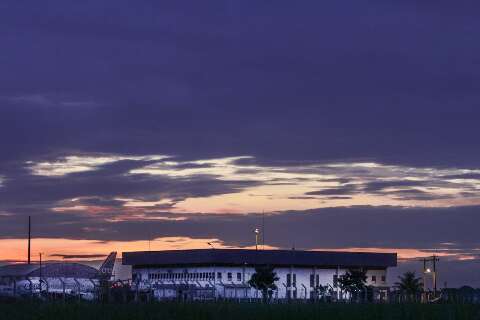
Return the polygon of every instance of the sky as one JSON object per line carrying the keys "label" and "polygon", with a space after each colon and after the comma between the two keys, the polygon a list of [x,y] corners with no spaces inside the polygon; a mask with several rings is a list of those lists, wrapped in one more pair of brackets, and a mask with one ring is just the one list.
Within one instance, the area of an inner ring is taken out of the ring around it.
{"label": "sky", "polygon": [[405,270],[421,271],[419,258],[435,254],[441,256],[439,281],[450,286],[471,285],[480,287],[479,263],[480,244],[477,227],[480,222],[480,150],[478,146],[480,107],[480,22],[474,13],[480,5],[473,1],[382,1],[378,0],[302,1],[213,0],[205,1],[23,1],[5,0],[0,3],[0,261],[24,261],[28,215],[32,217],[34,259],[41,251],[48,260],[106,255],[109,251],[155,250],[216,247],[252,248],[256,245],[253,230],[263,224],[266,248],[398,252],[400,266],[391,272],[390,281]]}

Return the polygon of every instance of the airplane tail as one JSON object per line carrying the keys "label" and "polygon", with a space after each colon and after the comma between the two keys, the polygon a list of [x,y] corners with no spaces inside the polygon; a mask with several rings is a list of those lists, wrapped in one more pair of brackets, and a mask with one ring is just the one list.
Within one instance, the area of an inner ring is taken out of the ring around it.
{"label": "airplane tail", "polygon": [[103,278],[110,279],[112,275],[115,262],[116,258],[117,252],[111,252],[101,265],[99,270]]}

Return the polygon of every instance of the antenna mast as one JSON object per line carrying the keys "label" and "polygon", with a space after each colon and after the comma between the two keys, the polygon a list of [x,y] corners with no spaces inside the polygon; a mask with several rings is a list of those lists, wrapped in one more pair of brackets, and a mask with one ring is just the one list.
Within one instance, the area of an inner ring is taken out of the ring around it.
{"label": "antenna mast", "polygon": [[28,263],[30,266],[31,262],[31,216],[29,216],[28,219]]}

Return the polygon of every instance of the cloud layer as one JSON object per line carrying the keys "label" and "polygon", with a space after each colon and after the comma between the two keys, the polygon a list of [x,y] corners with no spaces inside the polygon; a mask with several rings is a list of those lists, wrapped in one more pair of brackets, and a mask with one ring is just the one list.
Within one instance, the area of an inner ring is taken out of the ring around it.
{"label": "cloud layer", "polygon": [[476,257],[475,225],[480,183],[480,152],[478,146],[480,45],[477,40],[480,24],[474,13],[480,4],[469,0],[456,2],[372,1],[272,1],[171,1],[134,3],[122,0],[69,2],[54,0],[44,2],[4,0],[0,4],[0,37],[2,44],[0,83],[0,234],[3,239],[23,237],[26,216],[34,216],[36,236],[52,239],[87,239],[93,241],[144,241],[147,227],[158,237],[186,237],[190,239],[217,239],[225,245],[244,246],[250,243],[249,229],[258,225],[258,213],[265,210],[268,216],[268,242],[277,247],[334,248],[360,247],[450,251],[458,258]]}

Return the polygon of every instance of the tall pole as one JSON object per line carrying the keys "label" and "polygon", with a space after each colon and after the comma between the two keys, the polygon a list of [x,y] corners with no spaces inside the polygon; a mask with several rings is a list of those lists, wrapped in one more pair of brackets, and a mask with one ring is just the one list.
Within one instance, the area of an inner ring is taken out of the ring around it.
{"label": "tall pole", "polygon": [[436,255],[433,255],[433,274],[434,290],[434,295],[436,298],[437,288],[437,280],[436,267],[436,263],[437,259]]}
{"label": "tall pole", "polygon": [[30,266],[31,262],[31,216],[29,216],[28,219],[28,263]]}
{"label": "tall pole", "polygon": [[425,292],[426,290],[426,258],[424,258],[423,261],[423,288]]}
{"label": "tall pole", "polygon": [[265,215],[263,210],[262,215],[262,248],[264,251],[265,247]]}
{"label": "tall pole", "polygon": [[40,281],[39,279],[40,289],[40,294],[42,290],[42,253],[39,253],[39,262],[40,266],[39,271],[39,275]]}

